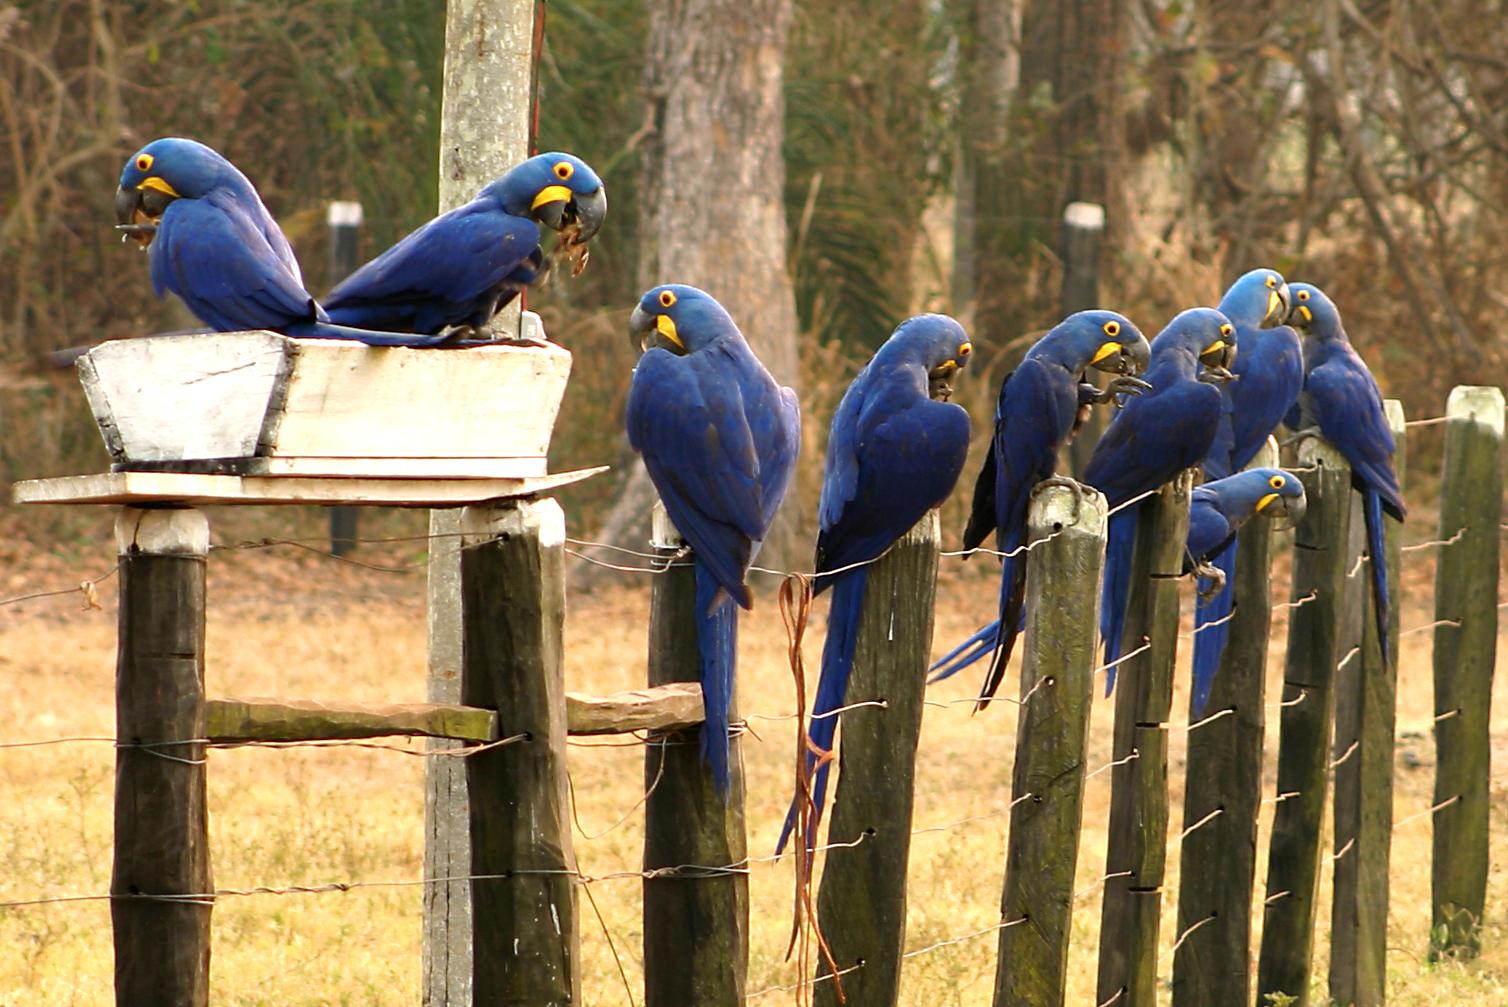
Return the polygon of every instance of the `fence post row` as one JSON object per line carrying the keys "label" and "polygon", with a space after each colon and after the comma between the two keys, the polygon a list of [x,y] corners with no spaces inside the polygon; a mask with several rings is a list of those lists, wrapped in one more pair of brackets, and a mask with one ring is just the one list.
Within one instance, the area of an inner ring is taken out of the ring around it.
{"label": "fence post row", "polygon": [[[716,875],[668,873],[643,880],[645,1007],[678,1007],[691,1004],[732,1005],[744,1002],[749,951],[749,878],[744,871]],[[728,794],[720,797],[700,755],[700,727],[655,735],[646,748],[646,781],[644,871],[691,865],[741,864],[747,857],[741,741],[736,734],[730,738]],[[694,574],[689,556],[683,557],[653,580],[649,638],[648,685],[699,681]],[[657,500],[652,516],[652,546],[666,564],[679,555],[684,542]],[[737,722],[737,695],[729,722]]]}
{"label": "fence post row", "polygon": [[[1188,734],[1183,828],[1187,831],[1181,843],[1180,878],[1198,878],[1200,883],[1180,885],[1177,933],[1189,935],[1175,953],[1172,990],[1174,1007],[1202,1007],[1223,1002],[1247,1002],[1251,985],[1250,942],[1251,901],[1255,882],[1258,817],[1260,809],[1265,718],[1265,675],[1272,607],[1269,587],[1274,523],[1256,518],[1241,528],[1237,549],[1233,607],[1226,647],[1203,714],[1207,722]],[[1270,438],[1248,467],[1271,467],[1278,464],[1277,444]]]}
{"label": "fence post row", "polygon": [[1431,954],[1470,957],[1478,953],[1488,874],[1490,737],[1489,722],[1498,628],[1497,592],[1502,511],[1504,394],[1496,387],[1460,386],[1452,390],[1448,402],[1440,513],[1440,540],[1458,539],[1440,547],[1436,580],[1436,620],[1449,620],[1436,626],[1434,640],[1435,728],[1437,755],[1433,844]]}
{"label": "fence post row", "polygon": [[1027,556],[1027,622],[1021,680],[1009,837],[1002,900],[1002,924],[1030,918],[1030,925],[1006,926],[1000,931],[994,999],[994,1007],[1047,1007],[1064,1004],[1078,846],[1080,839],[1089,717],[1095,683],[1097,614],[1106,537],[1106,508],[1103,496],[1092,492],[1079,503],[1071,490],[1050,485],[1034,495],[1028,517],[1028,542],[1042,542]]}
{"label": "fence post row", "polygon": [[1179,625],[1179,589],[1188,527],[1192,474],[1186,472],[1140,505],[1121,654],[1133,653],[1147,639],[1148,649],[1117,668],[1113,749],[1112,792],[1100,937],[1097,1002],[1112,1000],[1126,1007],[1153,1007],[1157,997],[1157,962],[1161,902],[1166,860],[1168,809],[1167,743]]}
{"label": "fence post row", "polygon": [[[857,844],[825,862],[817,902],[819,924],[839,969],[863,965],[842,978],[842,990],[848,1004],[894,1005],[898,1001],[906,926],[906,888],[914,798],[915,759],[921,728],[926,675],[932,642],[940,528],[938,513],[931,511],[870,568],[844,705],[883,702],[885,706],[862,706],[842,713],[836,785],[826,840],[827,844]],[[813,1002],[821,1007],[839,1004],[837,984],[828,980],[815,986]],[[817,956],[818,979],[831,971],[822,955]]]}

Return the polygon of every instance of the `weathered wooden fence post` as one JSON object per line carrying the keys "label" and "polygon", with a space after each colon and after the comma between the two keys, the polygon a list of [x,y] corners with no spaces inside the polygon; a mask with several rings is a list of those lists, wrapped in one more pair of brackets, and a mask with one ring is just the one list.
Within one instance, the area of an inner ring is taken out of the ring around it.
{"label": "weathered wooden fence post", "polygon": [[[886,705],[861,707],[842,713],[836,787],[826,840],[827,844],[857,844],[826,860],[816,904],[821,928],[840,970],[862,961],[863,967],[841,978],[848,1004],[894,1005],[898,1000],[906,924],[906,887],[914,798],[914,766],[922,719],[924,692],[932,638],[940,530],[937,512],[931,512],[870,568],[851,673],[844,704],[880,702]],[[839,1004],[837,984],[825,981],[815,986],[813,1002],[824,1007]],[[818,955],[817,978],[831,972],[824,958]]]}
{"label": "weathered wooden fence post", "polygon": [[[747,872],[716,873],[668,871],[643,882],[645,1007],[676,1007],[693,1004],[721,1007],[744,1003],[749,947],[749,901]],[[647,789],[644,864],[645,871],[689,865],[716,867],[743,863],[747,856],[741,745],[738,736],[730,738],[730,787],[725,799],[719,795],[700,754],[699,728],[660,733],[647,745],[645,773]],[[649,637],[649,685],[699,681],[694,575],[688,555],[654,579]],[[652,543],[662,562],[669,563],[685,543],[657,501],[652,517]],[[737,720],[736,695],[729,723]]]}
{"label": "weathered wooden fence post", "polygon": [[1453,389],[1448,401],[1439,538],[1453,542],[1440,546],[1436,580],[1436,620],[1449,620],[1436,626],[1434,639],[1435,729],[1437,752],[1433,846],[1431,954],[1473,957],[1479,952],[1488,873],[1490,737],[1489,718],[1494,674],[1498,619],[1497,598],[1503,475],[1504,396],[1496,387],[1461,386]]}
{"label": "weathered wooden fence post", "polygon": [[114,934],[116,1004],[126,1007],[150,1004],[203,1007],[209,1000],[210,919],[213,902],[207,817],[205,745],[183,742],[204,738],[205,566],[210,534],[204,513],[190,509],[140,509],[125,506],[117,518],[115,530],[120,563],[114,854],[111,912]]}
{"label": "weathered wooden fence post", "polygon": [[[353,201],[332,201],[327,208],[327,223],[329,230],[329,272],[327,290],[351,274],[358,266],[358,238],[363,219],[362,203]],[[360,509],[348,506],[330,507],[328,515],[332,555],[343,556],[355,549],[358,533]]]}
{"label": "weathered wooden fence post", "polygon": [[[1386,525],[1386,554],[1391,614],[1388,645],[1392,660],[1384,664],[1378,639],[1371,581],[1373,557],[1369,557],[1350,587],[1362,607],[1360,654],[1342,666],[1337,676],[1334,742],[1334,855],[1332,933],[1329,985],[1331,1001],[1360,1007],[1380,1007],[1385,1001],[1387,921],[1388,917],[1397,665],[1401,603],[1400,588],[1402,525],[1389,519]],[[1401,486],[1405,475],[1405,416],[1398,400],[1386,400],[1385,411],[1397,445],[1394,462]],[[1352,522],[1362,520],[1353,511]]]}
{"label": "weathered wooden fence post", "polygon": [[1095,681],[1097,617],[1106,535],[1105,498],[1093,493],[1079,507],[1071,490],[1049,486],[1038,493],[1030,506],[1027,542],[1043,541],[1028,556],[1027,622],[1021,679],[1010,827],[1002,902],[1002,924],[1029,918],[1029,925],[1007,926],[1000,931],[994,1007],[1047,1007],[1064,1004],[1078,843],[1081,829],[1088,724]]}
{"label": "weathered wooden fence post", "polygon": [[526,1004],[547,1007],[580,1003],[579,949],[575,907],[576,864],[573,852],[565,751],[567,731],[563,674],[564,572],[564,514],[553,499],[467,507],[461,513],[462,701],[470,706],[497,710],[501,737],[524,736],[518,741],[464,759],[469,801],[471,898],[473,922],[472,993],[476,1004]]}
{"label": "weathered wooden fence post", "polygon": [[[1063,268],[1061,288],[1061,311],[1064,316],[1080,311],[1099,307],[1099,283],[1101,248],[1105,223],[1105,210],[1100,204],[1074,201],[1066,206],[1062,218]],[[1082,474],[1106,421],[1102,410],[1093,410],[1069,448],[1072,471],[1077,475]]]}
{"label": "weathered wooden fence post", "polygon": [[1167,743],[1179,625],[1179,589],[1187,532],[1192,476],[1187,472],[1140,505],[1122,652],[1129,653],[1148,641],[1148,649],[1117,668],[1113,753],[1114,766],[1099,953],[1097,1003],[1113,999],[1123,1007],[1152,1007],[1157,997],[1157,950],[1167,842],[1168,800]]}
{"label": "weathered wooden fence post", "polygon": [[1296,528],[1291,598],[1296,601],[1313,594],[1313,600],[1291,609],[1280,721],[1276,812],[1270,842],[1256,1003],[1273,992],[1297,997],[1300,1007],[1307,1006],[1321,845],[1321,829],[1327,786],[1333,706],[1332,697],[1347,588],[1349,528],[1352,505],[1349,467],[1336,449],[1315,437],[1305,441],[1299,451],[1300,474],[1309,500],[1306,517]]}
{"label": "weathered wooden fence post", "polygon": [[[1273,532],[1272,522],[1256,518],[1241,528],[1237,552],[1233,608],[1226,648],[1203,715],[1205,722],[1189,732],[1183,826],[1186,832],[1182,840],[1177,933],[1189,935],[1175,953],[1173,977],[1174,1007],[1246,1006],[1250,997],[1251,900],[1255,882],[1257,829],[1260,808],[1265,711],[1265,675],[1272,607],[1269,582]],[[1269,439],[1249,467],[1269,467],[1278,464],[1276,444]],[[1189,722],[1197,723],[1191,708]]]}

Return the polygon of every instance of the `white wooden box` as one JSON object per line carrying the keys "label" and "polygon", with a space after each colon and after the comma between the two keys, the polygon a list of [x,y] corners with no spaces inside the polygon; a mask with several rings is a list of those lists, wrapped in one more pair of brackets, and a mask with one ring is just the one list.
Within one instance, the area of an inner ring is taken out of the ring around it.
{"label": "white wooden box", "polygon": [[[340,340],[296,340],[268,331],[155,336],[100,344],[78,360],[81,381],[117,471],[162,471],[286,476],[406,478],[519,478],[545,475],[549,443],[570,370],[571,355],[561,347],[504,345],[456,349],[375,348]],[[536,316],[526,312],[523,332],[543,333]]]}

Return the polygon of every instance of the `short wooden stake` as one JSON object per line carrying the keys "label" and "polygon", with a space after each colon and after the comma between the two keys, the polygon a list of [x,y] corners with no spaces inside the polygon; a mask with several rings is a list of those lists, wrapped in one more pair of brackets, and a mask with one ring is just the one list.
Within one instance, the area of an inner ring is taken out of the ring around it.
{"label": "short wooden stake", "polygon": [[501,736],[525,735],[523,741],[465,758],[470,822],[473,927],[472,994],[476,1004],[527,1004],[545,1007],[580,1003],[579,940],[576,923],[576,862],[573,854],[565,750],[567,735],[563,679],[564,565],[564,515],[554,499],[468,507],[461,514],[462,702],[498,711]]}
{"label": "short wooden stake", "polygon": [[1042,541],[1028,556],[1026,628],[1005,877],[994,1000],[995,1007],[1048,1007],[1065,1003],[1076,862],[1081,827],[1089,714],[1096,681],[1096,629],[1106,534],[1106,509],[1103,497],[1093,493],[1078,507],[1070,490],[1049,486],[1036,495],[1029,510],[1028,542]]}
{"label": "short wooden stake", "polygon": [[[821,929],[840,970],[862,962],[859,969],[840,978],[847,1004],[895,1005],[899,996],[901,964],[906,928],[906,885],[914,795],[914,770],[932,636],[940,532],[937,514],[932,511],[870,568],[845,704],[884,702],[845,711],[841,716],[837,780],[826,843],[856,845],[826,859],[816,904]],[[827,980],[814,987],[813,1003],[825,1007],[839,1004],[837,984]],[[817,978],[831,973],[825,959],[818,954]]]}
{"label": "short wooden stake", "polygon": [[1100,940],[1097,1003],[1113,999],[1125,1007],[1151,1007],[1156,1003],[1159,928],[1167,842],[1168,804],[1167,743],[1179,625],[1179,590],[1187,530],[1192,477],[1187,472],[1141,505],[1122,653],[1131,653],[1146,639],[1150,649],[1118,666],[1116,685],[1113,759],[1126,760],[1112,769],[1112,793]]}
{"label": "short wooden stake", "polygon": [[[725,1007],[744,1003],[749,949],[749,897],[747,872],[736,870],[723,873],[692,871],[646,878],[643,885],[645,1007],[681,1007],[692,1004]],[[645,771],[646,803],[644,870],[692,865],[715,867],[744,864],[747,854],[744,809],[744,780],[740,739],[730,738],[730,790],[720,797],[700,753],[698,728],[660,734],[647,746]],[[649,637],[649,685],[699,680],[694,575],[687,555],[653,581]],[[679,554],[683,541],[659,503],[655,503],[651,544],[666,561]],[[736,693],[729,723],[737,723]]]}
{"label": "short wooden stake", "polygon": [[1433,845],[1431,954],[1473,958],[1480,950],[1480,932],[1484,912],[1489,863],[1490,708],[1495,667],[1505,399],[1497,387],[1460,386],[1449,395],[1440,514],[1440,539],[1460,538],[1439,548],[1436,583],[1436,620],[1449,620],[1434,629],[1434,664],[1437,759]]}
{"label": "short wooden stake", "polygon": [[1308,499],[1307,517],[1296,528],[1291,600],[1314,597],[1290,611],[1279,737],[1277,802],[1270,844],[1256,1003],[1272,992],[1296,997],[1299,1007],[1307,1007],[1324,810],[1330,757],[1334,682],[1348,586],[1348,550],[1352,504],[1349,467],[1337,450],[1319,439],[1308,439],[1300,447],[1299,464]]}
{"label": "short wooden stake", "polygon": [[[1221,665],[1200,723],[1190,709],[1183,828],[1189,830],[1182,839],[1180,877],[1193,882],[1180,884],[1177,933],[1189,935],[1174,954],[1172,1003],[1177,1007],[1246,1006],[1250,1001],[1251,902],[1255,883],[1257,828],[1260,809],[1265,709],[1265,674],[1272,607],[1269,582],[1273,533],[1272,522],[1258,518],[1240,529],[1235,577],[1234,606]],[[1277,445],[1269,439],[1249,467],[1269,467],[1277,464]]]}
{"label": "short wooden stake", "polygon": [[[1332,764],[1334,768],[1334,850],[1332,932],[1329,983],[1331,1001],[1363,1007],[1380,1007],[1385,1001],[1386,953],[1392,813],[1397,661],[1399,641],[1402,524],[1385,518],[1390,611],[1389,650],[1393,659],[1384,665],[1377,635],[1371,557],[1360,567],[1349,589],[1360,618],[1360,653],[1341,667],[1336,679],[1336,707]],[[1406,427],[1403,409],[1398,400],[1387,400],[1384,408],[1397,445],[1394,462],[1401,484],[1404,476]],[[1364,518],[1353,508],[1351,538],[1365,537]]]}
{"label": "short wooden stake", "polygon": [[208,839],[205,746],[192,740],[204,738],[205,565],[209,542],[208,521],[196,510],[148,510],[123,507],[115,524],[120,567],[114,863],[111,882],[116,1002],[121,1007],[144,1005],[202,1007],[208,1003],[212,885]]}

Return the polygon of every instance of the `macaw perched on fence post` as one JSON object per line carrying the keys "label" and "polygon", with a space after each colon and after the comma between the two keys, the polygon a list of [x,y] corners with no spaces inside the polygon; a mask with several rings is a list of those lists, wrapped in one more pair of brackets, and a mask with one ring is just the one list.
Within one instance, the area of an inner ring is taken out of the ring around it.
{"label": "macaw perched on fence post", "polygon": [[1407,514],[1392,460],[1396,445],[1384,412],[1382,393],[1368,368],[1349,342],[1336,306],[1319,288],[1307,283],[1293,283],[1289,324],[1303,332],[1304,387],[1296,407],[1290,411],[1286,422],[1302,436],[1318,434],[1335,447],[1351,467],[1353,488],[1362,493],[1368,553],[1372,559],[1373,589],[1381,654],[1384,664],[1390,660],[1388,638],[1390,614],[1385,555],[1384,510],[1401,523]]}
{"label": "macaw perched on fence post", "polygon": [[[1103,492],[1112,511],[1109,526],[1101,618],[1106,664],[1112,664],[1120,655],[1139,503],[1130,502],[1156,489],[1203,460],[1212,445],[1223,408],[1223,397],[1217,385],[1234,379],[1228,368],[1236,353],[1235,328],[1223,314],[1212,308],[1192,308],[1177,315],[1151,343],[1151,362],[1145,376],[1153,388],[1147,394],[1131,399],[1112,421],[1096,447],[1084,474],[1086,482]],[[1115,668],[1107,670],[1107,694],[1114,688]]]}
{"label": "macaw perched on fence post", "polygon": [[[982,709],[998,689],[1022,622],[1027,562],[1022,554],[1029,499],[1035,486],[1054,477],[1058,452],[1082,422],[1082,410],[1120,395],[1137,395],[1151,387],[1134,376],[1147,366],[1150,350],[1147,340],[1130,320],[1112,311],[1094,310],[1075,313],[1047,333],[1028,352],[1020,365],[1001,382],[992,441],[974,488],[971,513],[963,539],[965,549],[976,549],[993,530],[1003,558],[997,619],[933,664],[934,681],[948,677],[987,654],[994,655],[979,700]],[[1103,393],[1083,379],[1088,367],[1119,374]]]}
{"label": "macaw perched on fence post", "polygon": [[805,765],[807,788],[796,794],[776,848],[781,853],[796,823],[798,805],[809,793],[813,811],[806,841],[810,849],[820,819],[831,762],[818,763],[817,752],[831,753],[853,660],[870,564],[951,494],[967,457],[970,427],[967,410],[948,402],[954,377],[967,363],[974,349],[961,325],[949,316],[926,314],[903,321],[846,390],[831,424],[819,510],[820,529],[816,550],[814,593],[834,588],[819,681],[808,731],[809,747]]}
{"label": "macaw perched on fence post", "polygon": [[721,793],[728,788],[728,712],[733,696],[736,662],[737,606],[753,607],[745,578],[790,483],[800,443],[800,413],[794,391],[780,387],[750,349],[728,312],[711,296],[695,287],[674,284],[655,287],[642,296],[630,319],[630,340],[644,352],[633,374],[626,407],[626,427],[631,446],[639,452],[671,520],[692,549],[695,567],[698,642],[705,718],[701,733],[701,749]]}

